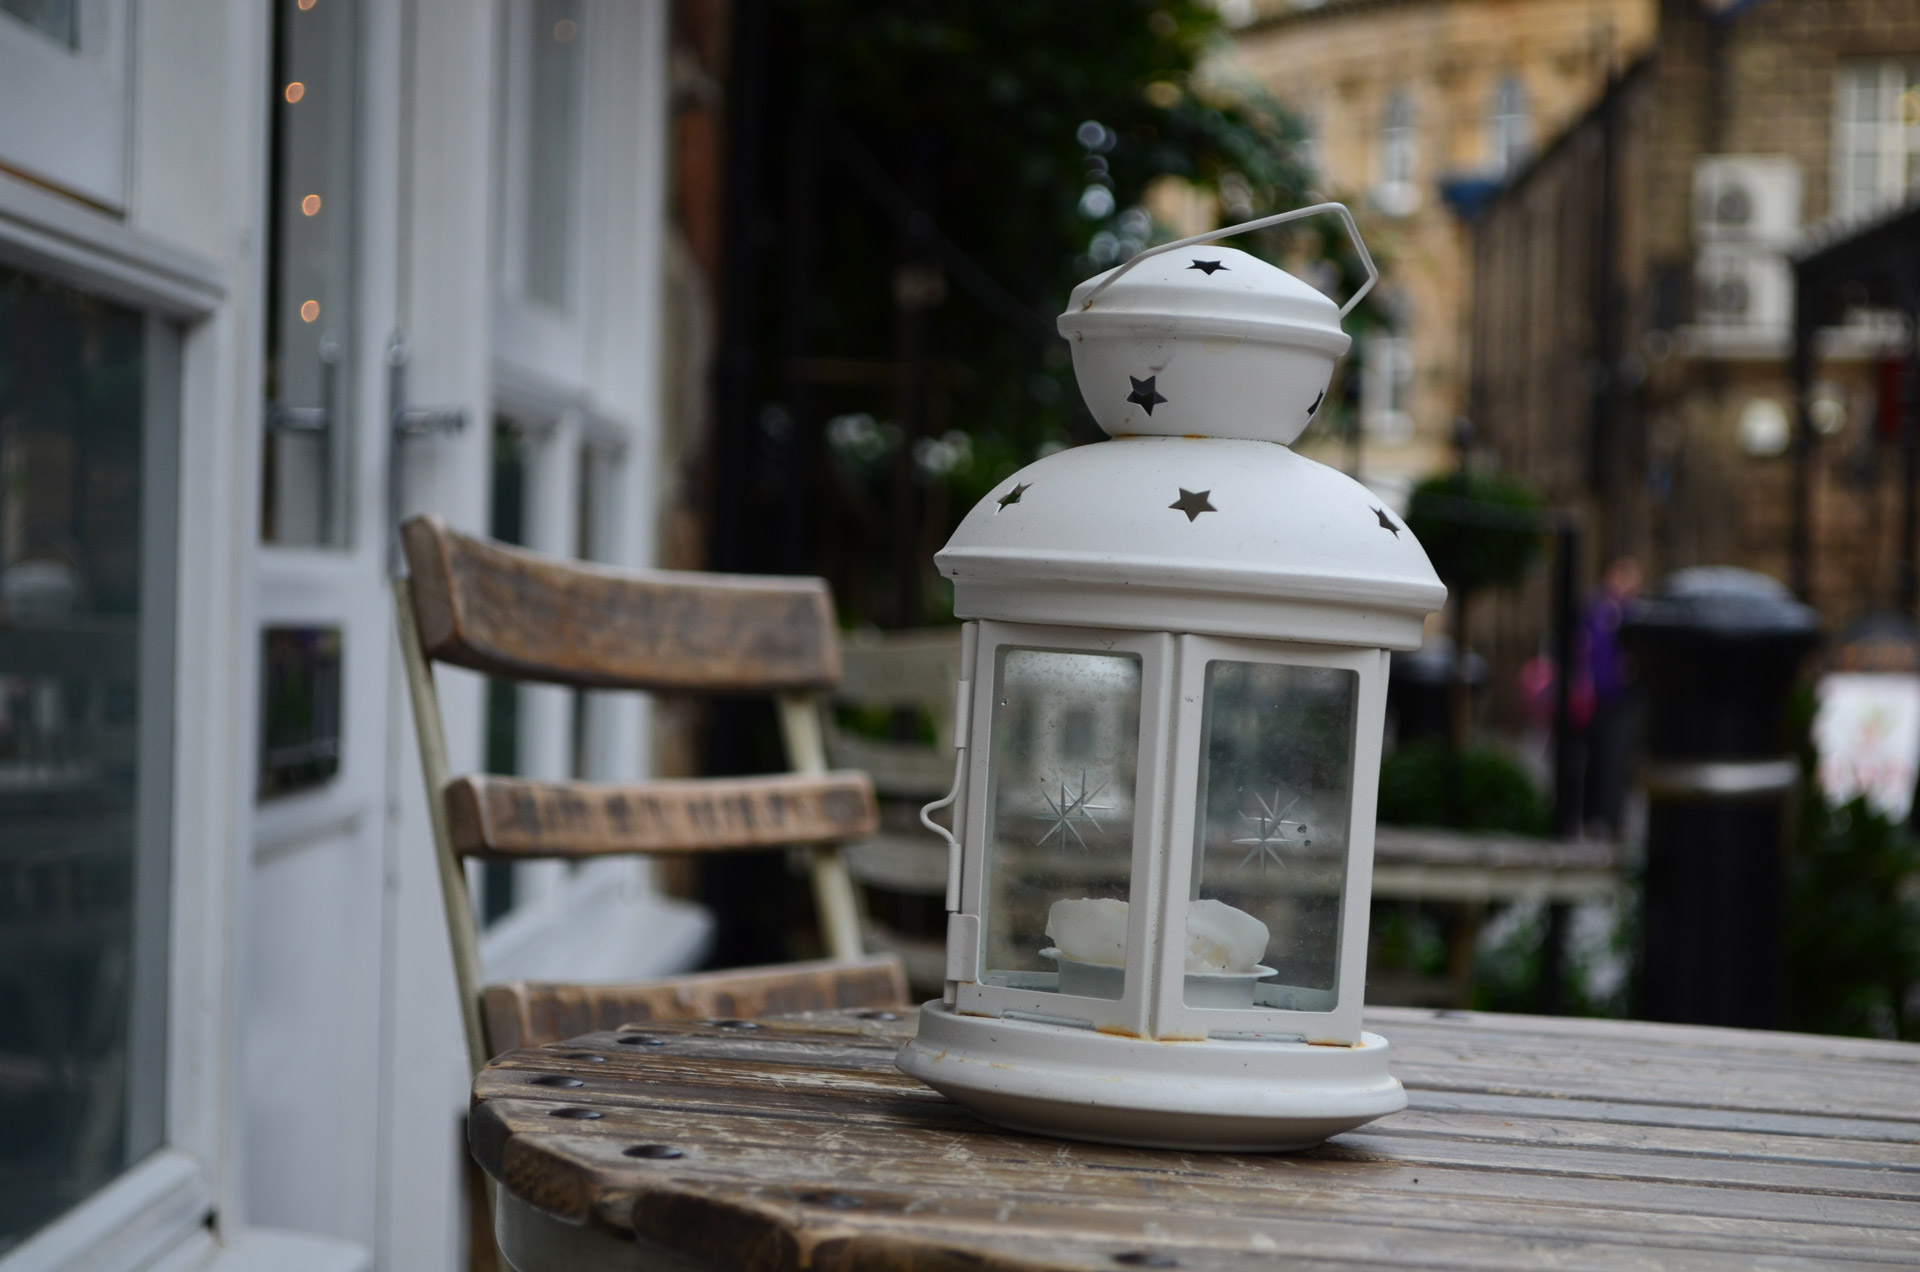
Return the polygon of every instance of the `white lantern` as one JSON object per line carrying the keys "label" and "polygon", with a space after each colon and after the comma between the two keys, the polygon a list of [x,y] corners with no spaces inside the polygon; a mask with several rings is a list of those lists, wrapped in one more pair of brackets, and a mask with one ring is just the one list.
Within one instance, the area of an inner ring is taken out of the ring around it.
{"label": "white lantern", "polygon": [[1446,595],[1422,549],[1395,514],[1363,485],[1287,449],[1323,404],[1335,362],[1351,342],[1338,323],[1367,288],[1340,307],[1286,272],[1212,240],[1313,212],[1337,212],[1360,243],[1346,207],[1327,203],[1152,249],[1079,287],[1060,321],[1088,407],[1113,440],[1049,455],[1010,477],[969,513],[937,560],[965,622],[955,741],[946,996],[927,1006],[899,1067],[997,1124],[1084,1139],[1181,1148],[1297,1149],[1405,1106],[1405,1092],[1387,1070],[1387,1042],[1361,1029],[1375,807],[1389,650],[1418,648],[1424,619]]}

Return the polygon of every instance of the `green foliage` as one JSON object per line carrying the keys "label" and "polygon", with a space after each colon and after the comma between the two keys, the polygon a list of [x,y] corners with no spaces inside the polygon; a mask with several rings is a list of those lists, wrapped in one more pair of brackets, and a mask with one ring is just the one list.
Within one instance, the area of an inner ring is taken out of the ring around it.
{"label": "green foliage", "polygon": [[[1619,906],[1575,907],[1562,949],[1559,1013],[1574,1016],[1621,1017],[1627,1015],[1632,989],[1632,966],[1639,948],[1638,912],[1630,899]],[[1543,903],[1519,902],[1501,909],[1485,927],[1476,961],[1472,1008],[1483,1011],[1534,1012],[1541,1009],[1548,911]]]}
{"label": "green foliage", "polygon": [[1913,1010],[1915,994],[1920,993],[1920,840],[1858,798],[1838,808],[1812,793],[1805,802],[1796,844],[1789,863],[1787,905],[1788,1027],[1815,1032],[1920,1039],[1920,1013]]}
{"label": "green foliage", "polygon": [[1425,977],[1438,977],[1446,971],[1448,949],[1440,917],[1431,909],[1414,902],[1375,900],[1371,906],[1369,971],[1411,971]]}
{"label": "green foliage", "polygon": [[[893,621],[886,608],[903,535],[935,548],[973,503],[1007,475],[1051,449],[1101,436],[1081,401],[1064,344],[1050,334],[1074,284],[1175,233],[1145,210],[1146,190],[1161,177],[1177,177],[1216,199],[1222,221],[1249,219],[1311,200],[1303,124],[1257,86],[1203,78],[1195,68],[1225,37],[1216,7],[1205,0],[780,0],[776,7],[782,99],[824,110],[818,252],[806,317],[809,356],[869,365],[903,357],[895,271],[916,252],[904,228],[859,181],[837,138],[848,138],[1014,306],[986,303],[942,260],[945,294],[922,313],[926,395],[913,423],[892,375],[817,387],[803,425],[825,429],[826,456],[821,571],[830,577],[850,619]],[[1364,275],[1336,224],[1311,222],[1236,242],[1344,296]],[[780,270],[757,275],[760,348],[778,351],[792,336]],[[797,148],[776,134],[761,184],[771,211],[789,191],[792,173],[780,170]],[[756,393],[770,403],[786,392],[783,365],[770,356],[758,367]],[[929,570],[919,586],[930,609],[943,593]],[[1353,330],[1373,320],[1365,305],[1347,324]]]}
{"label": "green foliage", "polygon": [[1457,596],[1492,587],[1512,586],[1520,581],[1541,552],[1543,537],[1539,521],[1542,499],[1530,485],[1515,476],[1462,470],[1426,479],[1414,488],[1405,519],[1421,543],[1441,578]]}
{"label": "green foliage", "polygon": [[1386,823],[1527,834],[1543,834],[1548,826],[1548,808],[1527,772],[1509,756],[1490,748],[1470,748],[1456,755],[1439,742],[1420,742],[1398,748],[1383,759],[1379,790],[1379,819]]}

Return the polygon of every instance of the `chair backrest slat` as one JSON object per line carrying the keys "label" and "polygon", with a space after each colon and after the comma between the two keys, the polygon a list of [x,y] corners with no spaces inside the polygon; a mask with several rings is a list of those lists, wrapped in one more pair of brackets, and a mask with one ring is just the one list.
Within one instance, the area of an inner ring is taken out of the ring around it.
{"label": "chair backrest slat", "polygon": [[790,846],[835,845],[872,836],[879,827],[871,780],[861,771],[824,774],[653,781],[636,784],[549,782],[490,775],[461,776],[448,783],[444,793],[452,849],[461,855],[500,860],[592,856],[608,854],[705,852]]}
{"label": "chair backrest slat", "polygon": [[773,692],[821,689],[838,682],[841,670],[830,592],[821,580],[614,569],[542,556],[454,532],[435,516],[410,518],[401,528],[423,645],[430,658],[505,678],[595,688],[708,692]]}
{"label": "chair backrest slat", "polygon": [[825,961],[788,964],[769,968],[702,973],[639,985],[582,985],[515,982],[487,986],[483,998],[490,1039],[499,1050],[549,1044],[629,1024],[701,1018],[752,1018],[766,1015],[863,1007],[882,1009],[900,1007],[908,1001],[908,988],[897,956],[877,955],[854,961]]}

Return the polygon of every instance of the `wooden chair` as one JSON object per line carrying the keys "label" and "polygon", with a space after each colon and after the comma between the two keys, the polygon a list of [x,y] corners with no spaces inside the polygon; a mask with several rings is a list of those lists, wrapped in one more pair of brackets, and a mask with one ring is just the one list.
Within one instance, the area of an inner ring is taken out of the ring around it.
{"label": "wooden chair", "polygon": [[[907,987],[897,958],[864,956],[857,906],[838,846],[871,836],[879,824],[872,783],[862,771],[828,772],[814,696],[839,680],[840,663],[829,593],[821,580],[618,570],[542,556],[453,532],[435,517],[414,517],[400,531],[411,578],[396,581],[400,641],[417,731],[469,1058],[476,1074],[494,1054],[632,1021],[903,1004]],[[804,847],[830,961],[700,975],[638,985],[482,984],[475,914],[463,862],[709,852],[777,847]],[[584,688],[774,695],[792,772],[782,775],[607,784],[483,775],[451,777],[432,666],[435,660],[508,679]]]}
{"label": "wooden chair", "polygon": [[[879,796],[881,829],[875,838],[846,846],[845,854],[850,875],[865,893],[868,947],[901,956],[910,987],[922,994],[939,994],[945,979],[945,894],[948,864],[948,846],[918,823],[919,808],[947,793],[953,779],[952,723],[961,658],[959,627],[853,635],[842,645],[843,677],[821,700],[827,759],[835,766],[868,772]],[[843,708],[907,724],[906,737],[882,737],[844,726],[837,717]]]}

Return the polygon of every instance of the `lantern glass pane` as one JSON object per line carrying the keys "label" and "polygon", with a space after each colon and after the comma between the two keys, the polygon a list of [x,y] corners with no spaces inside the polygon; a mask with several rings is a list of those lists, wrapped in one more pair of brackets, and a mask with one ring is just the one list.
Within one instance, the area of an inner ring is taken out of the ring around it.
{"label": "lantern glass pane", "polygon": [[1003,647],[998,653],[992,723],[983,984],[1117,999],[1123,995],[1142,675],[1140,657]]}
{"label": "lantern glass pane", "polygon": [[1358,678],[1353,670],[1217,659],[1207,665],[1184,999],[1191,1006],[1239,1006],[1327,1012],[1334,1008],[1351,802]]}

